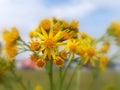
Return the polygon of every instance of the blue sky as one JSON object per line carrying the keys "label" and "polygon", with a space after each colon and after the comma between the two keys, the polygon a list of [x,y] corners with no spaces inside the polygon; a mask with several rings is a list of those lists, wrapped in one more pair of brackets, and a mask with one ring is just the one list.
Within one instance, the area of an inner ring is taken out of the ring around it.
{"label": "blue sky", "polygon": [[20,33],[26,40],[28,36],[28,32],[33,29],[37,26],[41,19],[46,18],[51,18],[54,16],[58,18],[62,18],[67,20],[70,21],[73,19],[75,19],[79,21],[79,27],[80,31],[84,31],[92,36],[96,37],[100,37],[105,31],[109,25],[112,21],[120,21],[120,10],[119,12],[120,6],[120,0],[0,0],[0,34],[4,28],[8,28],[9,29],[13,26],[17,26],[20,31]]}

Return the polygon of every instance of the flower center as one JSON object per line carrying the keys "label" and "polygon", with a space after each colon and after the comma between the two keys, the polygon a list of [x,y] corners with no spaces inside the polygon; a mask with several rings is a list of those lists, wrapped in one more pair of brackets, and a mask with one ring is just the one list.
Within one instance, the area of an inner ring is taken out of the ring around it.
{"label": "flower center", "polygon": [[52,48],[56,46],[56,44],[55,40],[51,38],[47,38],[44,43],[44,45],[48,48]]}

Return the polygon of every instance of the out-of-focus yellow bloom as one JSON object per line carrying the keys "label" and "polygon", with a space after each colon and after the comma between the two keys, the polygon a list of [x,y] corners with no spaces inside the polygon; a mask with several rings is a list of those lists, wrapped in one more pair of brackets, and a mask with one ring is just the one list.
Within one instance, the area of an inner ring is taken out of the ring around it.
{"label": "out-of-focus yellow bloom", "polygon": [[56,22],[58,23],[54,24],[53,29],[54,34],[58,33],[58,31],[60,31],[62,27],[61,28],[60,22]]}
{"label": "out-of-focus yellow bloom", "polygon": [[39,27],[40,29],[41,27],[45,30],[49,30],[51,26],[51,21],[49,19],[45,19],[41,21]]}
{"label": "out-of-focus yellow bloom", "polygon": [[29,37],[32,38],[35,36],[34,33],[34,31],[32,31],[29,33]]}
{"label": "out-of-focus yellow bloom", "polygon": [[86,38],[89,36],[84,32],[81,33],[81,38],[85,39]]}
{"label": "out-of-focus yellow bloom", "polygon": [[108,63],[108,59],[107,56],[103,55],[102,55],[99,57],[100,65],[99,65],[101,70],[103,71],[106,67]]}
{"label": "out-of-focus yellow bloom", "polygon": [[120,44],[120,33],[119,35],[120,31],[120,23],[118,22],[113,22],[109,27],[107,31],[108,35],[113,36],[114,36],[116,41],[119,46]]}
{"label": "out-of-focus yellow bloom", "polygon": [[30,49],[33,50],[39,51],[37,50],[39,50],[41,45],[40,46],[40,42],[36,41],[32,41],[31,43],[30,41]]}
{"label": "out-of-focus yellow bloom", "polygon": [[54,60],[55,65],[59,67],[63,66],[64,62],[64,61],[61,57],[57,56]]}
{"label": "out-of-focus yellow bloom", "polygon": [[16,27],[13,27],[11,30],[11,39],[12,37],[15,41],[16,40],[20,37],[19,34],[19,33]]}
{"label": "out-of-focus yellow bloom", "polygon": [[69,31],[68,30],[64,30],[61,34],[61,40],[64,40],[62,41],[67,40],[71,37],[70,36]]}
{"label": "out-of-focus yellow bloom", "polygon": [[30,55],[30,59],[35,62],[39,59],[38,54],[33,53],[33,54]]}
{"label": "out-of-focus yellow bloom", "polygon": [[67,43],[65,50],[69,50],[75,53],[76,53],[78,48],[77,47],[79,46],[80,42],[76,39],[70,39]]}
{"label": "out-of-focus yellow bloom", "polygon": [[60,21],[62,22],[63,28],[64,29],[66,29],[70,27],[69,23],[64,20]]}
{"label": "out-of-focus yellow bloom", "polygon": [[6,45],[5,47],[5,51],[6,55],[10,57],[12,59],[14,59],[15,55],[16,57],[17,51],[17,46],[15,45]]}
{"label": "out-of-focus yellow bloom", "polygon": [[78,55],[80,55],[80,57],[84,57],[86,53],[84,48],[82,47],[78,47],[77,52]]}
{"label": "out-of-focus yellow bloom", "polygon": [[95,48],[90,46],[91,47],[86,48],[86,55],[85,59],[84,64],[88,63],[89,60],[90,62],[91,63],[93,67],[95,67],[94,56],[95,58],[96,54]]}
{"label": "out-of-focus yellow bloom", "polygon": [[43,68],[46,64],[45,60],[44,60],[41,58],[36,61],[36,65],[41,68]]}
{"label": "out-of-focus yellow bloom", "polygon": [[35,89],[33,90],[43,90],[43,89],[40,85],[36,85]]}
{"label": "out-of-focus yellow bloom", "polygon": [[67,54],[65,50],[61,50],[63,51],[59,52],[59,56],[64,60],[67,58]]}
{"label": "out-of-focus yellow bloom", "polygon": [[110,45],[108,41],[107,41],[105,42],[104,42],[100,50],[100,52],[106,53],[106,51],[107,53],[110,47]]}
{"label": "out-of-focus yellow bloom", "polygon": [[55,17],[53,17],[52,20],[53,24],[57,23],[58,21],[59,20]]}
{"label": "out-of-focus yellow bloom", "polygon": [[71,29],[77,29],[78,27],[78,21],[74,20],[72,20],[72,22],[70,24]]}
{"label": "out-of-focus yellow bloom", "polygon": [[5,43],[4,46],[4,50],[6,55],[10,57],[10,60],[13,60],[17,53],[17,46],[18,46],[16,42],[19,38],[20,38],[19,33],[17,29],[17,28],[14,27],[10,30],[12,31],[4,30],[3,33],[3,38]]}
{"label": "out-of-focus yellow bloom", "polygon": [[12,42],[11,43],[17,40],[20,36],[19,37],[19,33],[17,29],[18,28],[13,27],[11,30],[11,32],[7,30],[4,30],[3,33],[3,39],[8,42]]}
{"label": "out-of-focus yellow bloom", "polygon": [[76,39],[78,36],[78,32],[71,30],[69,33],[69,37],[72,38]]}

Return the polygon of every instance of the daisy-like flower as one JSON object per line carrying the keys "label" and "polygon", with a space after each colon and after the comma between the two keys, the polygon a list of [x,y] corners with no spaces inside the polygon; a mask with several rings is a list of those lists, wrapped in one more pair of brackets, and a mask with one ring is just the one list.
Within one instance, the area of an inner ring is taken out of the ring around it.
{"label": "daisy-like flower", "polygon": [[44,21],[43,19],[39,25],[40,29],[41,27],[45,30],[49,30],[51,25],[51,21],[48,19],[44,19]]}
{"label": "daisy-like flower", "polygon": [[84,62],[84,64],[86,64],[88,63],[89,60],[90,62],[91,63],[94,68],[95,66],[95,64],[94,60],[96,55],[96,51],[94,47],[90,47],[86,48],[86,56]]}
{"label": "daisy-like flower", "polygon": [[30,55],[30,59],[35,62],[39,59],[38,55],[34,53]]}
{"label": "daisy-like flower", "polygon": [[69,41],[68,39],[67,46],[66,44],[65,50],[69,50],[75,53],[77,52],[78,47],[80,43],[78,39],[70,39]]}
{"label": "daisy-like flower", "polygon": [[64,62],[64,61],[61,57],[57,56],[54,60],[55,65],[59,67],[63,66]]}
{"label": "daisy-like flower", "polygon": [[42,51],[43,55],[43,59],[46,59],[47,56],[49,60],[50,60],[56,57],[56,52],[58,52],[58,46],[63,45],[63,43],[59,41],[61,38],[61,32],[60,31],[56,34],[55,35],[52,28],[48,31],[50,32],[48,32],[42,28],[41,29],[41,33],[37,32],[35,32],[37,36],[38,35],[40,39],[39,43],[40,41],[41,45],[41,49],[40,50]]}
{"label": "daisy-like flower", "polygon": [[65,59],[63,60],[67,59],[67,54],[65,50],[63,50],[59,52],[59,56],[63,59]]}
{"label": "daisy-like flower", "polygon": [[36,61],[36,65],[41,68],[43,68],[46,64],[45,60],[44,60],[41,58]]}
{"label": "daisy-like flower", "polygon": [[36,50],[37,52],[40,48],[40,43],[37,41],[32,41],[31,43],[30,41],[30,46],[29,46],[31,50]]}
{"label": "daisy-like flower", "polygon": [[91,38],[88,37],[84,38],[81,37],[78,39],[80,43],[77,50],[77,55],[80,55],[81,60],[85,60],[83,62],[83,64],[88,64],[86,63],[90,62],[94,68],[95,65],[95,59],[97,58],[97,54],[96,45],[94,44],[93,46],[92,43],[93,43],[91,39]]}

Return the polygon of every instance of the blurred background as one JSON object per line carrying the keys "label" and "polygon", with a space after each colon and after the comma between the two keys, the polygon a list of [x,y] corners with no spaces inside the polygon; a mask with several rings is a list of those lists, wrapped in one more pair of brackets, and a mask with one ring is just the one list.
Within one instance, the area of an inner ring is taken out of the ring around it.
{"label": "blurred background", "polygon": [[[31,30],[38,26],[39,22],[43,19],[46,18],[50,18],[54,17],[67,20],[70,21],[74,19],[79,21],[79,30],[82,31],[83,31],[96,38],[98,38],[105,33],[105,32],[112,21],[120,21],[120,0],[0,0],[0,42],[3,43],[1,34],[3,29],[9,29],[14,26],[16,26],[18,29],[22,38],[24,38],[24,40],[29,42],[29,40],[28,35]],[[30,61],[29,56],[27,53],[25,55],[24,53],[17,56],[16,64],[18,68],[25,68],[34,69],[34,63]],[[109,89],[104,89],[106,90],[120,90],[120,89],[115,89],[114,87],[114,85],[115,84],[111,83],[116,81],[116,79],[115,77],[119,77],[120,73],[114,75],[114,74],[110,72],[108,73],[112,75],[108,77],[107,76],[108,74],[104,76],[104,75],[101,77],[105,77],[102,81],[101,79],[102,84],[106,84],[108,82],[105,82],[111,78],[113,78],[109,81],[111,82],[110,86],[111,88]],[[116,59],[111,66],[113,68],[110,70],[114,70],[117,72],[119,72],[120,70],[120,60],[118,59]],[[116,47],[113,46],[112,48],[112,52],[109,53],[109,56],[110,55],[116,51]],[[29,74],[30,72],[23,72],[23,76],[24,74]],[[120,85],[119,78],[117,78],[118,79],[117,81],[119,85]],[[87,84],[86,83],[87,78],[86,80],[83,80],[83,83]],[[96,85],[97,88],[98,84],[98,82]],[[86,89],[81,89],[84,90],[88,90]],[[36,75],[35,72],[34,75]],[[30,79],[32,77],[31,75]],[[88,81],[87,85],[89,83]],[[109,84],[108,87],[109,88]]]}

